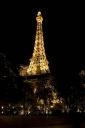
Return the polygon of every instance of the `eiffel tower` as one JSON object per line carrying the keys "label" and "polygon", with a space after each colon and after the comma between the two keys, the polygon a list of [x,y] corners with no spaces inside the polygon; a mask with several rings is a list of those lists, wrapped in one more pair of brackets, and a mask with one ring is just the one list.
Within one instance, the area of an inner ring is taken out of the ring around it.
{"label": "eiffel tower", "polygon": [[44,45],[44,40],[43,35],[42,24],[43,18],[40,11],[37,13],[36,19],[37,23],[36,35],[35,38],[34,51],[33,49],[32,59],[31,57],[30,62],[28,66],[23,66],[20,70],[20,76],[28,76],[44,74],[50,73],[50,70],[48,65],[48,61],[46,57]]}

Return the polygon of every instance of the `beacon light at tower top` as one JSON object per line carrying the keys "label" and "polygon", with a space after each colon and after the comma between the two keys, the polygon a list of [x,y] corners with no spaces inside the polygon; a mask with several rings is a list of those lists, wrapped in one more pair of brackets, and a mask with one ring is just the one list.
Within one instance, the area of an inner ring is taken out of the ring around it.
{"label": "beacon light at tower top", "polygon": [[37,75],[43,74],[50,73],[50,71],[47,58],[46,57],[44,45],[44,41],[43,34],[42,24],[43,18],[40,11],[37,13],[36,19],[37,23],[37,25],[35,39],[34,47],[32,56],[30,60],[30,62],[28,66],[24,67],[21,69],[20,70],[20,75],[22,76]]}
{"label": "beacon light at tower top", "polygon": [[43,20],[40,10],[37,14],[36,20],[38,21],[36,22],[42,22]]}

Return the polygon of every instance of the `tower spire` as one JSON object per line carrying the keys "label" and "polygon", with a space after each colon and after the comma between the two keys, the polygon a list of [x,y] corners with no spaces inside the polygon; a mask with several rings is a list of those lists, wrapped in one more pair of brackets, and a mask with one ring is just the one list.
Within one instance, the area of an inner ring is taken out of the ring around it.
{"label": "tower spire", "polygon": [[43,19],[42,15],[40,11],[38,11],[36,18],[37,23],[36,34],[35,39],[34,48],[33,52],[32,57],[30,60],[30,62],[29,66],[28,66],[25,68],[24,68],[26,71],[25,70],[26,74],[24,73],[26,75],[36,75],[43,74],[51,72],[50,71],[48,64],[48,63],[45,52],[44,43],[43,33],[42,24]]}
{"label": "tower spire", "polygon": [[36,18],[37,22],[41,22],[42,24],[43,19],[40,11],[38,11],[37,16]]}

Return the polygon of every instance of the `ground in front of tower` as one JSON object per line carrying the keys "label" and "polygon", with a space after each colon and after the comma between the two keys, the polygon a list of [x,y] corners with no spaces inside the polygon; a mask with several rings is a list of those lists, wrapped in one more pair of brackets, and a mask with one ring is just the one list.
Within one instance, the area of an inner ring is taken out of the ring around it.
{"label": "ground in front of tower", "polygon": [[85,126],[85,115],[74,115],[62,114],[64,115],[52,116],[37,116],[39,117],[35,116],[30,117],[24,116],[0,116],[0,128],[4,128],[2,127],[7,128],[84,128]]}

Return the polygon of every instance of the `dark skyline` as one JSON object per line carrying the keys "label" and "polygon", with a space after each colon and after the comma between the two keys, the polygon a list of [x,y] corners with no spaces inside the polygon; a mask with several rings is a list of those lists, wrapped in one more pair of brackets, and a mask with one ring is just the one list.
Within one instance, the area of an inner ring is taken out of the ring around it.
{"label": "dark skyline", "polygon": [[46,54],[48,58],[51,68],[53,68],[54,72],[56,72],[58,77],[63,77],[63,76],[68,79],[69,76],[73,77],[75,73],[79,73],[80,69],[85,68],[85,60],[84,58],[85,52],[83,44],[84,42],[84,34],[83,32],[84,28],[84,24],[83,7],[81,11],[81,7],[73,4],[66,3],[68,4],[62,3],[52,3],[52,4],[48,2],[34,2],[29,4],[21,3],[19,4],[13,3],[9,5],[8,3],[3,5],[1,9],[1,17],[0,15],[1,23],[1,27],[0,32],[1,30],[0,47],[0,52],[2,52],[6,54],[8,59],[10,60],[13,65],[27,64],[32,54],[33,50],[36,28],[36,22],[35,18],[36,18],[37,11],[41,10],[44,19],[43,24],[44,41],[45,43]]}

